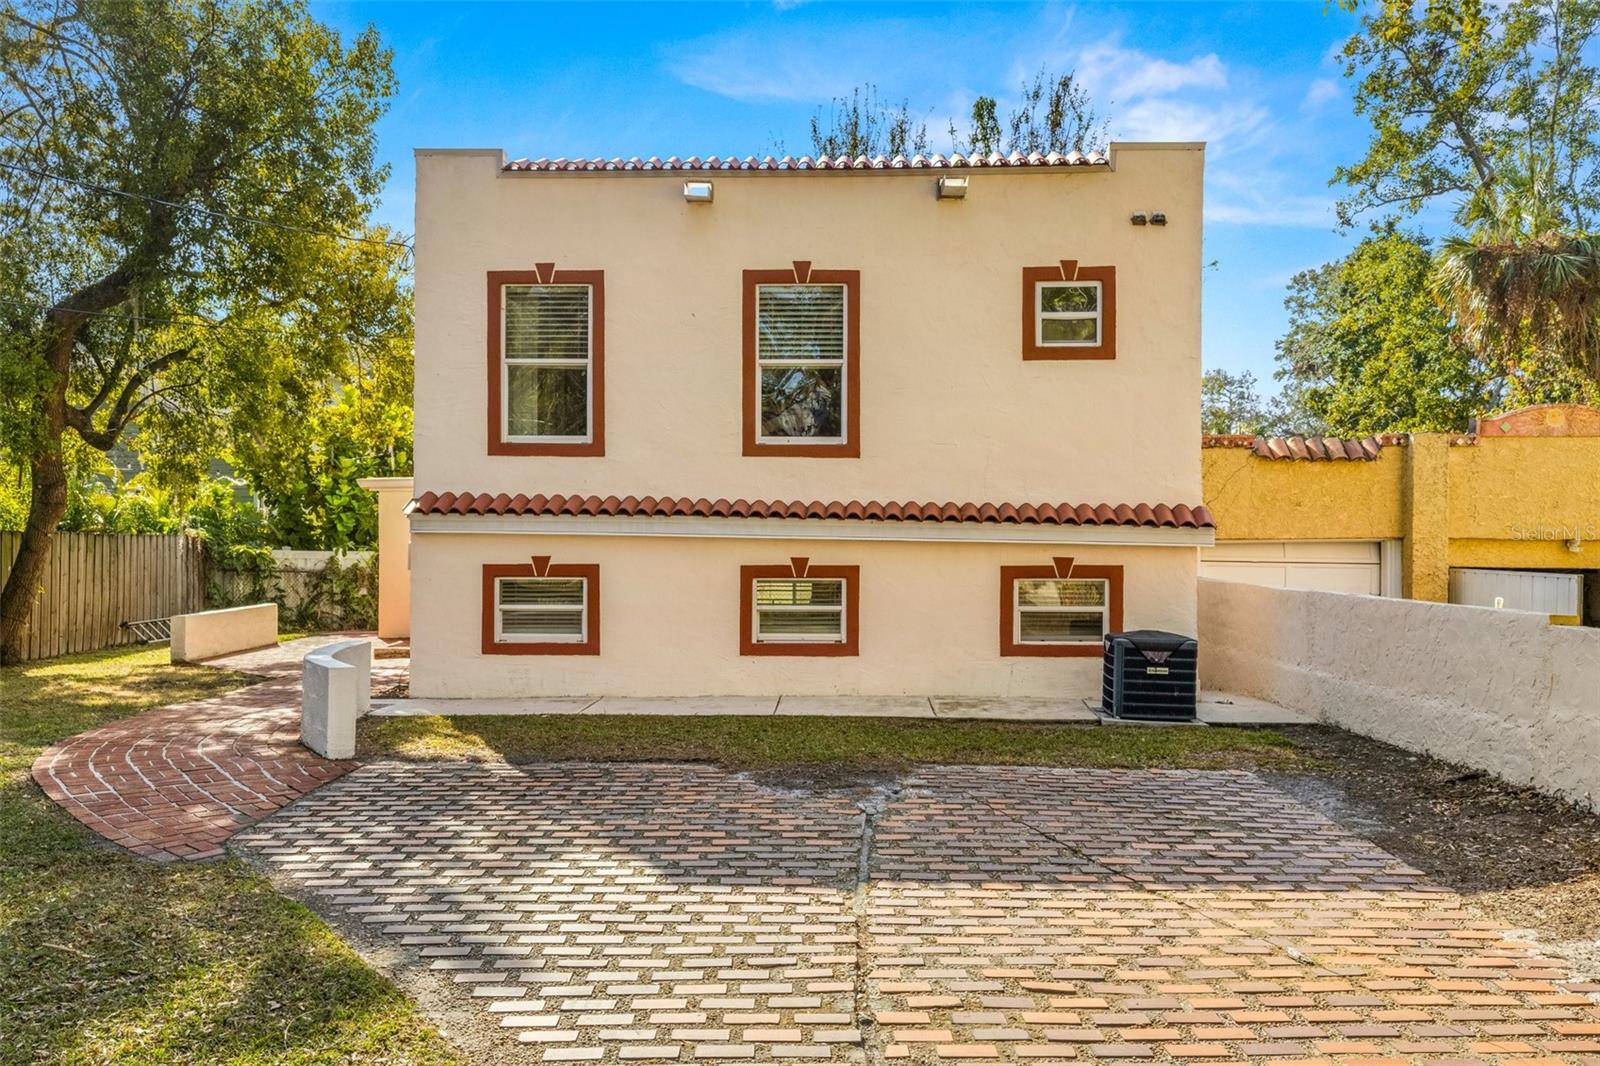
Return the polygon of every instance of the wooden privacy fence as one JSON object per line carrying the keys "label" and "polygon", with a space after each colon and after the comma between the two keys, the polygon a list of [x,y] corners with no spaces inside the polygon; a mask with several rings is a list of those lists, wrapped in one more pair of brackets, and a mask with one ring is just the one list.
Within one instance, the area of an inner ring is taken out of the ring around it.
{"label": "wooden privacy fence", "polygon": [[[203,541],[183,534],[157,535],[130,535],[58,532],[54,538],[42,588],[31,613],[24,659],[32,660],[132,643],[138,638],[120,626],[125,621],[160,618],[204,609],[205,565]],[[23,534],[0,530],[0,583],[9,576]]]}

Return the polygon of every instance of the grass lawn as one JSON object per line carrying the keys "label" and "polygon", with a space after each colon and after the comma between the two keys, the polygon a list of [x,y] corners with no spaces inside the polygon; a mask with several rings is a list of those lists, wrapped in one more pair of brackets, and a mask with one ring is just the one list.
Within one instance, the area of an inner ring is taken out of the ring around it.
{"label": "grass lawn", "polygon": [[677,717],[556,715],[552,716],[473,716],[364,719],[360,724],[359,753],[361,757],[504,759],[514,762],[554,760],[631,761],[703,761],[738,770],[794,765],[822,765],[893,769],[920,763],[1191,768],[1304,767],[1311,761],[1283,735],[1264,729],[1107,727],[1014,722],[804,717]]}
{"label": "grass lawn", "polygon": [[235,861],[158,866],[97,844],[96,838],[43,797],[28,775],[38,751],[58,739],[155,706],[210,696],[245,683],[241,676],[199,667],[172,667],[163,648],[103,652],[0,669],[0,1035],[0,1063],[447,1063],[461,1060],[396,987],[368,967],[308,910],[276,893],[265,880]]}

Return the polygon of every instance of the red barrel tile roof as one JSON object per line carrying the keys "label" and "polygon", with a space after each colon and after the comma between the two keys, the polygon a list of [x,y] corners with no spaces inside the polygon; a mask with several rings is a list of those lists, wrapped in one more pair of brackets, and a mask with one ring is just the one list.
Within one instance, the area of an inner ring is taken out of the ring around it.
{"label": "red barrel tile roof", "polygon": [[1399,434],[1382,434],[1359,439],[1328,437],[1259,437],[1251,435],[1203,435],[1202,446],[1208,448],[1249,448],[1257,457],[1272,460],[1332,461],[1336,460],[1367,461],[1376,460],[1384,447],[1404,445],[1405,437]]}
{"label": "red barrel tile roof", "polygon": [[1205,506],[1154,504],[1027,504],[824,501],[709,500],[704,498],[584,496],[425,492],[412,501],[407,512],[428,515],[473,515],[705,517],[825,519],[955,522],[1073,526],[1120,526],[1174,528],[1214,528],[1213,518]]}
{"label": "red barrel tile roof", "polygon": [[1096,166],[1109,165],[1109,159],[1100,152],[1074,153],[1022,153],[978,155],[923,155],[810,157],[738,157],[640,158],[518,159],[505,164],[503,170],[549,172],[572,171],[611,171],[634,172],[682,171],[699,172],[726,171],[779,171],[808,172],[877,170]]}

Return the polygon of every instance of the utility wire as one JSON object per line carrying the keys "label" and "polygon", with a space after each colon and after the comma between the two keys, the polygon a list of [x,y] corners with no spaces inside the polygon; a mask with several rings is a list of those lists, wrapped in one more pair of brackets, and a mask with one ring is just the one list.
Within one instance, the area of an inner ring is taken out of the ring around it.
{"label": "utility wire", "polygon": [[211,216],[285,231],[332,238],[353,242],[400,248],[408,252],[413,251],[410,241],[391,240],[332,232],[268,221],[130,192],[57,174],[30,166],[0,161],[0,167],[42,178],[69,184],[90,191],[155,204],[177,210],[194,211]]}

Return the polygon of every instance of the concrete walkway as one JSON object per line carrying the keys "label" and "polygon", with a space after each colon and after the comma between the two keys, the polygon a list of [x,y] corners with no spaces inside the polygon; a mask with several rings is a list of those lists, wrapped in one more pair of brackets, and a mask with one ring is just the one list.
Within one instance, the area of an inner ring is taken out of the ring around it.
{"label": "concrete walkway", "polygon": [[231,845],[326,917],[421,1000],[479,1062],[503,1064],[827,1062],[865,1066],[946,1066],[975,1061],[1041,1066],[1066,1061],[1289,1064],[1576,1064],[1600,1058],[1600,983],[1580,979],[1397,859],[1246,772],[940,767],[845,789],[816,789],[693,765],[382,763],[370,764],[243,833]]}
{"label": "concrete walkway", "polygon": [[[57,743],[40,754],[32,769],[34,779],[48,796],[95,833],[142,856],[162,861],[211,858],[221,854],[223,842],[235,832],[356,767],[356,762],[324,760],[298,742],[301,657],[338,637],[322,635],[210,661],[206,665],[262,676],[262,683],[205,700],[165,707],[117,721]],[[379,659],[374,665],[374,688],[390,686],[404,677],[405,662]]]}
{"label": "concrete walkway", "polygon": [[[785,716],[864,717],[1095,723],[1103,720],[1089,700],[991,697],[987,698],[924,696],[815,696],[773,695],[765,696],[631,697],[553,697],[514,699],[440,699],[412,698],[374,701],[373,716],[388,717],[489,715],[493,716],[590,715],[711,716]],[[1215,725],[1272,725],[1313,723],[1312,717],[1261,700],[1221,693],[1203,693],[1197,709],[1201,723]]]}

